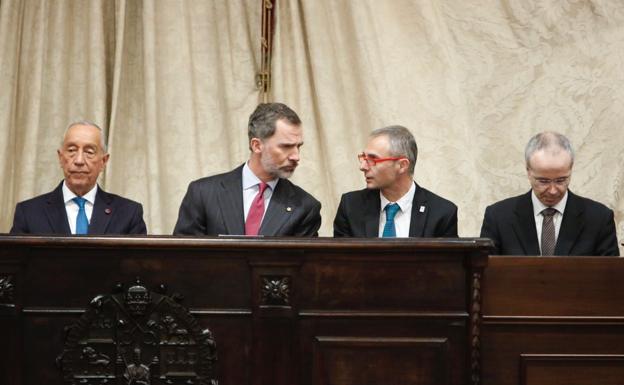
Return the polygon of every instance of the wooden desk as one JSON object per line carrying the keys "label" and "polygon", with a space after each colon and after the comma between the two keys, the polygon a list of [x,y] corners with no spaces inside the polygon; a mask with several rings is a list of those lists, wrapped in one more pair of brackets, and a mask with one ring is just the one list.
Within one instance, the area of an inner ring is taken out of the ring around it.
{"label": "wooden desk", "polygon": [[624,385],[624,259],[608,257],[490,257],[483,284],[482,371],[484,385]]}
{"label": "wooden desk", "polygon": [[[113,318],[95,319],[108,306],[121,306],[136,278],[151,292],[164,283],[167,288],[159,293],[179,293],[199,325],[211,329],[217,348],[216,377],[220,384],[342,384],[479,384],[479,371],[481,276],[491,241],[480,239],[435,240],[411,239],[209,239],[161,237],[122,238],[90,237],[86,238],[1,236],[0,247],[0,384],[52,385],[64,382],[55,360],[69,345],[82,350],[66,352],[59,361],[64,365],[64,377],[84,383],[128,384],[130,369],[131,349],[138,350],[137,369],[162,375],[151,379],[151,384],[191,384],[181,375],[192,373],[197,354],[182,346],[197,343],[190,331],[160,313],[158,322],[146,322],[141,339],[129,341],[120,353],[121,329],[128,335],[137,331],[130,328],[133,316],[117,312]],[[147,341],[166,321],[169,329],[166,340]],[[89,328],[98,323],[99,330],[88,329],[83,318],[89,316]],[[89,303],[99,294],[109,295],[99,300]],[[74,325],[65,338],[64,327]],[[119,330],[111,335],[102,330]],[[118,283],[126,285],[114,292]]]}

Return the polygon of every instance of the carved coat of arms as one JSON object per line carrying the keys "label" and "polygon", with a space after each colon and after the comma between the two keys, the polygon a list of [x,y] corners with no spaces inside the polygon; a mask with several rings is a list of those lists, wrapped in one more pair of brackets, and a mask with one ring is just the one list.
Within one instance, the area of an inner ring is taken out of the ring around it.
{"label": "carved coat of arms", "polygon": [[64,350],[57,360],[62,371],[65,383],[77,385],[115,384],[140,385],[218,385],[215,376],[216,346],[210,330],[202,328],[190,313],[180,303],[179,296],[167,296],[163,288],[159,293],[150,291],[138,281],[126,289],[120,285],[113,294],[96,296],[91,302],[89,308],[77,323],[68,327]]}

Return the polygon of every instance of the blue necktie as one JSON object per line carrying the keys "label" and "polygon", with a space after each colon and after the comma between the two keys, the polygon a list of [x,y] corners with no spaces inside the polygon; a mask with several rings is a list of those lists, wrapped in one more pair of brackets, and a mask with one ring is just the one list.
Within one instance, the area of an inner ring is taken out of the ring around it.
{"label": "blue necktie", "polygon": [[382,237],[396,237],[396,231],[395,227],[394,218],[400,208],[397,203],[387,204],[384,209],[386,212],[386,220],[382,235]]}
{"label": "blue necktie", "polygon": [[79,207],[78,214],[76,220],[76,234],[79,235],[88,233],[88,229],[89,223],[86,214],[85,207],[86,199],[81,197],[76,197],[72,199]]}

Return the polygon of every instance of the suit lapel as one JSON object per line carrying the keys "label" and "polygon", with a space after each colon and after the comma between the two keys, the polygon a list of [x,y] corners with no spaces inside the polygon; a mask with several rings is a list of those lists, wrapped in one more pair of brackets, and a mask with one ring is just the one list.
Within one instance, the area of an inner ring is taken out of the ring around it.
{"label": "suit lapel", "polygon": [[70,229],[62,191],[62,181],[61,184],[53,191],[48,195],[47,202],[44,210],[48,221],[54,233],[63,234],[72,234]]}
{"label": "suit lapel", "polygon": [[259,234],[270,236],[277,235],[280,229],[291,217],[295,210],[300,209],[299,207],[293,207],[291,197],[293,193],[291,186],[287,181],[280,179],[277,184],[275,190],[272,194],[270,201],[259,230]]}
{"label": "suit lapel", "polygon": [[380,191],[375,189],[376,190],[366,190],[366,196],[364,206],[364,217],[365,233],[365,237],[369,238],[374,237],[379,237],[379,228],[381,204],[380,195]]}
{"label": "suit lapel", "polygon": [[221,189],[217,195],[220,213],[225,225],[225,234],[241,235],[245,234],[244,216],[242,184],[242,165],[228,174],[221,183]]}
{"label": "suit lapel", "polygon": [[[420,237],[424,236],[425,225],[428,214],[429,209],[427,206],[427,199],[424,190],[416,184],[416,189],[412,204],[410,225],[409,234],[410,237]],[[421,212],[421,207],[423,207],[425,211]]]}
{"label": "suit lapel", "polygon": [[521,196],[516,206],[514,214],[516,217],[516,221],[513,221],[513,228],[524,251],[525,255],[540,255],[539,245],[537,235],[531,199],[531,192]]}
{"label": "suit lapel", "polygon": [[89,225],[88,232],[90,234],[105,234],[108,226],[112,217],[115,213],[112,206],[114,199],[112,195],[107,193],[98,186],[91,218]]}
{"label": "suit lapel", "polygon": [[582,218],[583,208],[579,198],[568,190],[568,200],[565,209],[555,249],[555,255],[570,255],[573,247],[579,235],[583,231],[584,223]]}

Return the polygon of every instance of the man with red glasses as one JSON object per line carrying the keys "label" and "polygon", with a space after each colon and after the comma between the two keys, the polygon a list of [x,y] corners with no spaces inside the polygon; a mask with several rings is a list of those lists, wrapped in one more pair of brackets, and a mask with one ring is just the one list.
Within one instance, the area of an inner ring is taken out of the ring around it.
{"label": "man with red glasses", "polygon": [[371,133],[365,151],[358,155],[359,166],[364,175],[366,183],[366,189],[343,194],[334,222],[334,237],[457,237],[457,205],[415,184],[413,177],[417,156],[417,146],[414,137],[404,126],[390,126],[375,130]]}
{"label": "man with red glasses", "polygon": [[545,132],[536,135],[530,139],[525,150],[526,169],[532,189],[527,193],[498,202],[486,208],[480,236],[491,238],[495,245],[494,254],[505,255],[619,255],[613,211],[602,204],[573,194],[568,188],[574,160],[574,153],[568,139],[563,135],[553,132]]}

